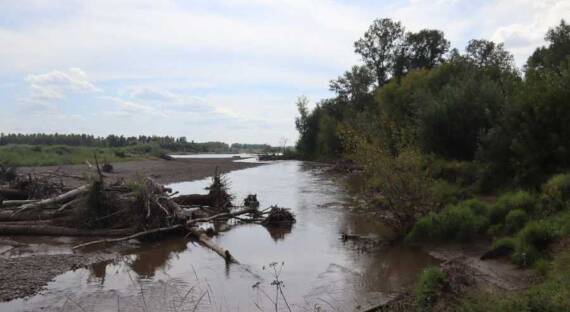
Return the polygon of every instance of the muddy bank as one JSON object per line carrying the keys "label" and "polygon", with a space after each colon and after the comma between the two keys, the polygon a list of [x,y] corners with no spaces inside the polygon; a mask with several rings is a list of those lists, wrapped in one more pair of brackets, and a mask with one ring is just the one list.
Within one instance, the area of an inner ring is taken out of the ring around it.
{"label": "muddy bank", "polygon": [[[214,158],[206,159],[192,158],[190,159],[179,159],[171,161],[163,160],[152,160],[132,161],[116,163],[112,164],[114,168],[113,172],[104,174],[110,179],[118,180],[122,178],[125,179],[141,176],[146,176],[151,177],[157,182],[163,184],[197,180],[212,176],[216,167],[223,173],[263,165],[259,163],[234,162],[231,158]],[[57,171],[65,185],[74,186],[78,186],[82,184],[82,180],[80,178],[89,173],[94,173],[94,169],[85,164],[81,165],[69,165],[37,167],[20,167],[22,173],[44,173]]]}
{"label": "muddy bank", "polygon": [[7,301],[18,298],[32,295],[38,292],[45,286],[55,277],[68,271],[84,267],[97,262],[114,259],[116,255],[110,254],[96,254],[74,255],[65,254],[67,255],[50,255],[32,256],[12,258],[0,258],[0,292],[0,302]]}
{"label": "muddy bank", "polygon": [[[55,277],[65,272],[117,257],[117,253],[112,252],[108,253],[69,254],[69,242],[57,250],[51,238],[47,244],[40,237],[28,243],[24,242],[16,241],[16,237],[0,236],[0,291],[0,302],[3,302],[32,295],[38,292]],[[213,175],[216,168],[223,173],[231,171],[253,167],[261,165],[256,163],[235,162],[230,159],[180,159],[175,161],[157,160],[135,161],[113,164],[114,169],[112,173],[105,173],[106,181],[125,179],[148,176],[162,184],[184,181],[190,181],[206,178]],[[20,168],[22,173],[42,173],[57,172],[53,179],[61,179],[66,186],[73,187],[81,185],[86,182],[81,178],[91,173],[95,173],[95,169],[85,165],[52,166],[44,167],[28,167]],[[48,246],[53,254],[40,254],[30,246],[37,246],[39,241],[41,246]],[[17,255],[22,251],[26,256]]]}

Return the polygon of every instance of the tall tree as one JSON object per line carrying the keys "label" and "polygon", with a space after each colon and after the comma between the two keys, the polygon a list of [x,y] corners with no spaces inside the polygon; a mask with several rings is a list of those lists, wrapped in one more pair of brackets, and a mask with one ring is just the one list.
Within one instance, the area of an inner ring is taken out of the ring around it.
{"label": "tall tree", "polygon": [[398,56],[402,48],[404,33],[404,28],[400,22],[395,22],[390,19],[385,18],[375,20],[363,37],[354,43],[355,52],[361,55],[362,59],[365,63],[373,72],[379,86],[384,85],[387,81],[391,72],[392,72],[397,61]]}
{"label": "tall tree", "polygon": [[560,67],[563,61],[568,60],[568,53],[570,50],[570,26],[563,19],[559,26],[549,29],[544,40],[548,41],[550,46],[538,48],[532,55],[527,62],[527,70],[536,70],[545,68],[560,71]]}
{"label": "tall tree", "polygon": [[444,60],[444,55],[449,51],[450,43],[445,37],[443,31],[435,30],[425,29],[415,33],[407,33],[405,41],[405,44],[409,61],[409,68],[414,69],[425,68],[430,69],[443,62]]}
{"label": "tall tree", "polygon": [[343,103],[350,105],[358,111],[363,111],[372,98],[370,91],[372,86],[374,83],[374,78],[369,69],[365,66],[353,66],[351,70],[346,72],[341,76],[336,79],[331,81],[329,89],[337,94],[337,99]]}
{"label": "tall tree", "polygon": [[479,67],[495,67],[501,70],[512,70],[514,67],[514,58],[511,53],[505,50],[503,43],[497,44],[494,42],[486,40],[470,40],[466,48],[466,57]]}

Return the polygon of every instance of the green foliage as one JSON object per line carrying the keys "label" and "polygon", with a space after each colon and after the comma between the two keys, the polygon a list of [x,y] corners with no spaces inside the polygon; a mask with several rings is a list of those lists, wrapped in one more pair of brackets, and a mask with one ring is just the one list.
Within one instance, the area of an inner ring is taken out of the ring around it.
{"label": "green foliage", "polygon": [[558,174],[549,179],[543,186],[542,190],[544,202],[544,207],[550,212],[555,211],[559,211],[567,208],[570,200],[570,174]]}
{"label": "green foliage", "polygon": [[485,206],[481,203],[474,200],[462,202],[456,205],[451,205],[445,208],[440,213],[431,213],[424,217],[418,220],[408,235],[407,240],[412,242],[433,241],[468,241],[485,232],[488,225]]}
{"label": "green foliage", "polygon": [[516,210],[512,210],[506,215],[505,222],[505,227],[504,227],[507,234],[511,234],[516,232],[522,228],[523,228],[527,221],[528,221],[528,217],[527,213],[523,210],[519,209],[514,209]]}
{"label": "green foliage", "polygon": [[431,190],[435,202],[443,206],[450,204],[455,204],[462,200],[466,197],[465,191],[459,186],[442,180],[438,180],[433,183]]}
{"label": "green foliage", "polygon": [[508,237],[504,237],[493,242],[492,249],[504,249],[514,251],[516,248],[517,242],[514,238]]}
{"label": "green foliage", "polygon": [[441,296],[445,283],[445,275],[439,268],[435,267],[429,267],[422,272],[420,276],[415,289],[416,303],[420,311],[430,311],[433,306]]}
{"label": "green foliage", "polygon": [[[535,55],[529,59],[528,68],[525,78],[515,95],[510,98],[501,116],[493,127],[482,137],[479,158],[490,164],[489,171],[498,179],[506,181],[514,179],[514,183],[535,187],[541,184],[551,175],[570,169],[570,131],[567,126],[570,121],[570,63],[568,59],[569,49],[558,49],[570,43],[570,33],[565,23],[555,30],[556,44],[552,40],[549,47],[538,49],[536,53],[543,55],[553,53],[557,55],[563,51],[564,57],[560,56],[553,57],[551,61],[537,61]],[[550,62],[559,62],[555,64]]]}
{"label": "green foliage", "polygon": [[505,218],[509,213],[511,211],[516,209],[521,210],[525,212],[530,215],[534,214],[537,211],[539,203],[537,199],[533,194],[523,191],[518,191],[516,192],[510,192],[503,194],[491,208],[489,215],[489,220],[491,224],[504,224]]}

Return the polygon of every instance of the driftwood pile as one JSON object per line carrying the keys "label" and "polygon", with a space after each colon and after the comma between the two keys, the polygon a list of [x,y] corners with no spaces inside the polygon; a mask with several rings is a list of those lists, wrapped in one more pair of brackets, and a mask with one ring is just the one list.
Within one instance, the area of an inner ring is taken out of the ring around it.
{"label": "driftwood pile", "polygon": [[238,222],[253,222],[272,225],[277,217],[282,220],[284,212],[283,208],[273,207],[260,211],[256,196],[250,195],[246,200],[246,205],[237,208],[232,205],[232,196],[228,193],[226,180],[216,171],[206,195],[199,194],[175,196],[172,191],[149,178],[141,178],[137,181],[108,183],[97,164],[98,174],[86,179],[86,184],[70,190],[52,177],[24,176],[13,174],[6,174],[7,169],[0,170],[0,235],[43,235],[66,236],[93,236],[108,237],[75,246],[74,249],[96,245],[138,239],[158,238],[168,232],[179,232],[192,235],[202,244],[216,252],[230,263],[239,263],[229,252],[211,242],[209,235],[197,225],[207,222],[217,222],[234,218]]}

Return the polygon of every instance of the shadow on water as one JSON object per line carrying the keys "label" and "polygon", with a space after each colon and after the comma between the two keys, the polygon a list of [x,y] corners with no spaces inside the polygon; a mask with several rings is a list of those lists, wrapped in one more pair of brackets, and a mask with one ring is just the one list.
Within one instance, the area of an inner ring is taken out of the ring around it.
{"label": "shadow on water", "polygon": [[[141,292],[144,297],[159,296],[156,300],[166,302],[151,309],[125,308],[120,311],[174,311],[169,301],[180,301],[185,292],[189,292],[197,311],[246,311],[262,309],[274,310],[271,300],[274,289],[271,284],[274,278],[265,268],[272,262],[285,263],[280,277],[285,283],[284,293],[293,311],[349,311],[385,300],[392,293],[410,286],[420,271],[435,261],[421,251],[404,246],[383,247],[373,243],[357,243],[340,239],[342,233],[350,233],[379,238],[387,232],[378,219],[358,209],[352,209],[353,200],[336,179],[326,174],[321,165],[294,161],[282,161],[267,165],[233,172],[227,175],[237,203],[251,193],[256,193],[262,209],[274,204],[291,209],[297,215],[297,222],[292,227],[268,228],[253,224],[237,225],[213,238],[216,243],[230,250],[243,266],[227,266],[219,256],[185,238],[173,237],[158,242],[132,246],[121,250],[121,259],[96,264],[88,268],[65,273],[50,284],[45,292],[29,299],[0,304],[0,309],[9,308],[16,310],[59,309],[69,295],[87,311],[87,307],[114,307],[118,297],[127,302],[141,302]],[[174,190],[183,193],[203,193],[210,179],[170,185]]]}

